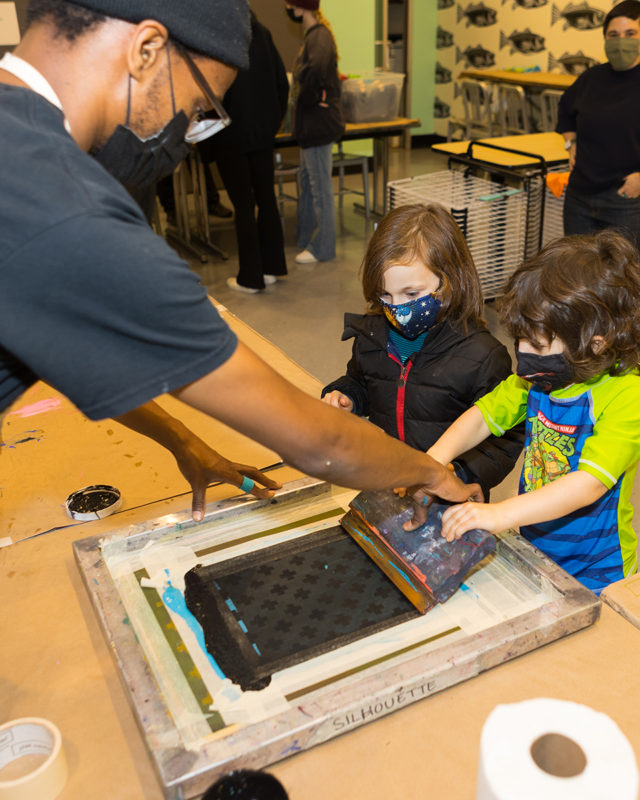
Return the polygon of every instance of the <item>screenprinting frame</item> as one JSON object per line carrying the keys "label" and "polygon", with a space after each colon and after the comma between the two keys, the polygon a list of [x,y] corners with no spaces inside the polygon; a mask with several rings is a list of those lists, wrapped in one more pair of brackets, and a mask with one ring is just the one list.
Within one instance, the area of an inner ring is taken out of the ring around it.
{"label": "screenprinting frame", "polygon": [[496,553],[481,563],[451,599],[428,613],[274,674],[269,688],[244,692],[216,669],[179,602],[186,572],[198,563],[217,563],[308,536],[336,525],[353,495],[310,478],[286,484],[273,502],[240,497],[209,505],[203,522],[194,524],[188,511],[74,543],[75,556],[111,649],[167,798],[190,798],[201,794],[221,774],[237,768],[260,768],[320,743],[596,622],[601,610],[598,598],[513,531],[500,535]]}

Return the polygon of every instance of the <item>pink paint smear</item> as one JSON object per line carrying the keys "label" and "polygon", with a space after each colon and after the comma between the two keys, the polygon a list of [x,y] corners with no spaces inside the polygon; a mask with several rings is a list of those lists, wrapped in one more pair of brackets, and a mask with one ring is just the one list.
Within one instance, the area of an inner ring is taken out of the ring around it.
{"label": "pink paint smear", "polygon": [[23,418],[29,417],[43,413],[56,410],[61,406],[61,399],[48,398],[10,413]]}

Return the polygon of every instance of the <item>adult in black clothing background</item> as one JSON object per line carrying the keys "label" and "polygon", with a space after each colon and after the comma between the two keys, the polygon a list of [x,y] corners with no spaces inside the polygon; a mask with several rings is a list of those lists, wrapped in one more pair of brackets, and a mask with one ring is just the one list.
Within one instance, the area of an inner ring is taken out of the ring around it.
{"label": "adult in black clothing background", "polygon": [[287,273],[284,251],[284,239],[274,189],[274,174],[273,153],[274,139],[286,111],[289,87],[285,67],[268,30],[251,12],[252,38],[249,53],[250,65],[248,71],[240,72],[225,98],[225,106],[232,120],[231,125],[221,133],[199,145],[205,162],[216,160],[221,177],[235,210],[235,221],[238,244],[239,270],[237,278],[228,278],[230,288],[255,294]]}
{"label": "adult in black clothing background", "polygon": [[564,94],[560,101],[557,131],[563,135],[569,152],[571,174],[564,204],[564,234],[594,233],[605,228],[618,228],[640,248],[640,102],[640,1],[624,0],[611,9],[604,20],[605,51],[609,63],[596,65],[584,72]]}

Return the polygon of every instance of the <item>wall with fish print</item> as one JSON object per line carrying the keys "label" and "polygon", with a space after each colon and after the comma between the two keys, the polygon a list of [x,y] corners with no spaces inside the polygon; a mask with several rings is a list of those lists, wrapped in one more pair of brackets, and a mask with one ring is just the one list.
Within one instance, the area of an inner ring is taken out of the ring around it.
{"label": "wall with fish print", "polygon": [[579,2],[564,0],[481,0],[474,2],[455,0],[438,0],[438,21],[436,39],[436,56],[434,118],[435,133],[447,136],[449,116],[463,117],[462,103],[455,86],[455,81],[461,70],[469,68],[538,68],[543,71],[578,74],[594,64],[605,61],[602,25],[604,17],[618,0],[583,0]]}

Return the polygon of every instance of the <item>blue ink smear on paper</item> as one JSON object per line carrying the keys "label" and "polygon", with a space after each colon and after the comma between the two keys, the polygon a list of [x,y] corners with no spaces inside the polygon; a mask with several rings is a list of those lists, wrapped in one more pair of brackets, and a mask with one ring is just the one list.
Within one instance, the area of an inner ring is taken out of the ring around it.
{"label": "blue ink smear on paper", "polygon": [[231,598],[227,598],[225,601],[226,604],[231,611],[237,611],[237,609],[234,603]]}
{"label": "blue ink smear on paper", "polygon": [[7,447],[11,449],[15,449],[17,445],[34,441],[38,442],[44,437],[40,429],[32,429],[34,430],[25,431],[25,434],[36,434],[34,435],[27,435],[23,438],[12,442],[1,442],[0,447]]}
{"label": "blue ink smear on paper", "polygon": [[248,631],[247,627],[243,621],[244,620],[238,620],[238,623],[243,632],[247,635]]}
{"label": "blue ink smear on paper", "polygon": [[253,643],[252,642],[252,646],[259,656],[263,655],[261,653],[261,652],[258,647],[257,644]]}
{"label": "blue ink smear on paper", "polygon": [[183,618],[196,637],[199,645],[208,658],[210,664],[219,678],[224,679],[226,676],[206,649],[205,640],[202,628],[193,614],[189,611],[183,594],[168,581],[168,586],[164,591],[162,595],[163,601],[167,607],[179,616]]}
{"label": "blue ink smear on paper", "polygon": [[479,600],[480,598],[478,594],[478,593],[465,583],[462,583],[460,587],[463,592],[470,592],[473,596]]}

